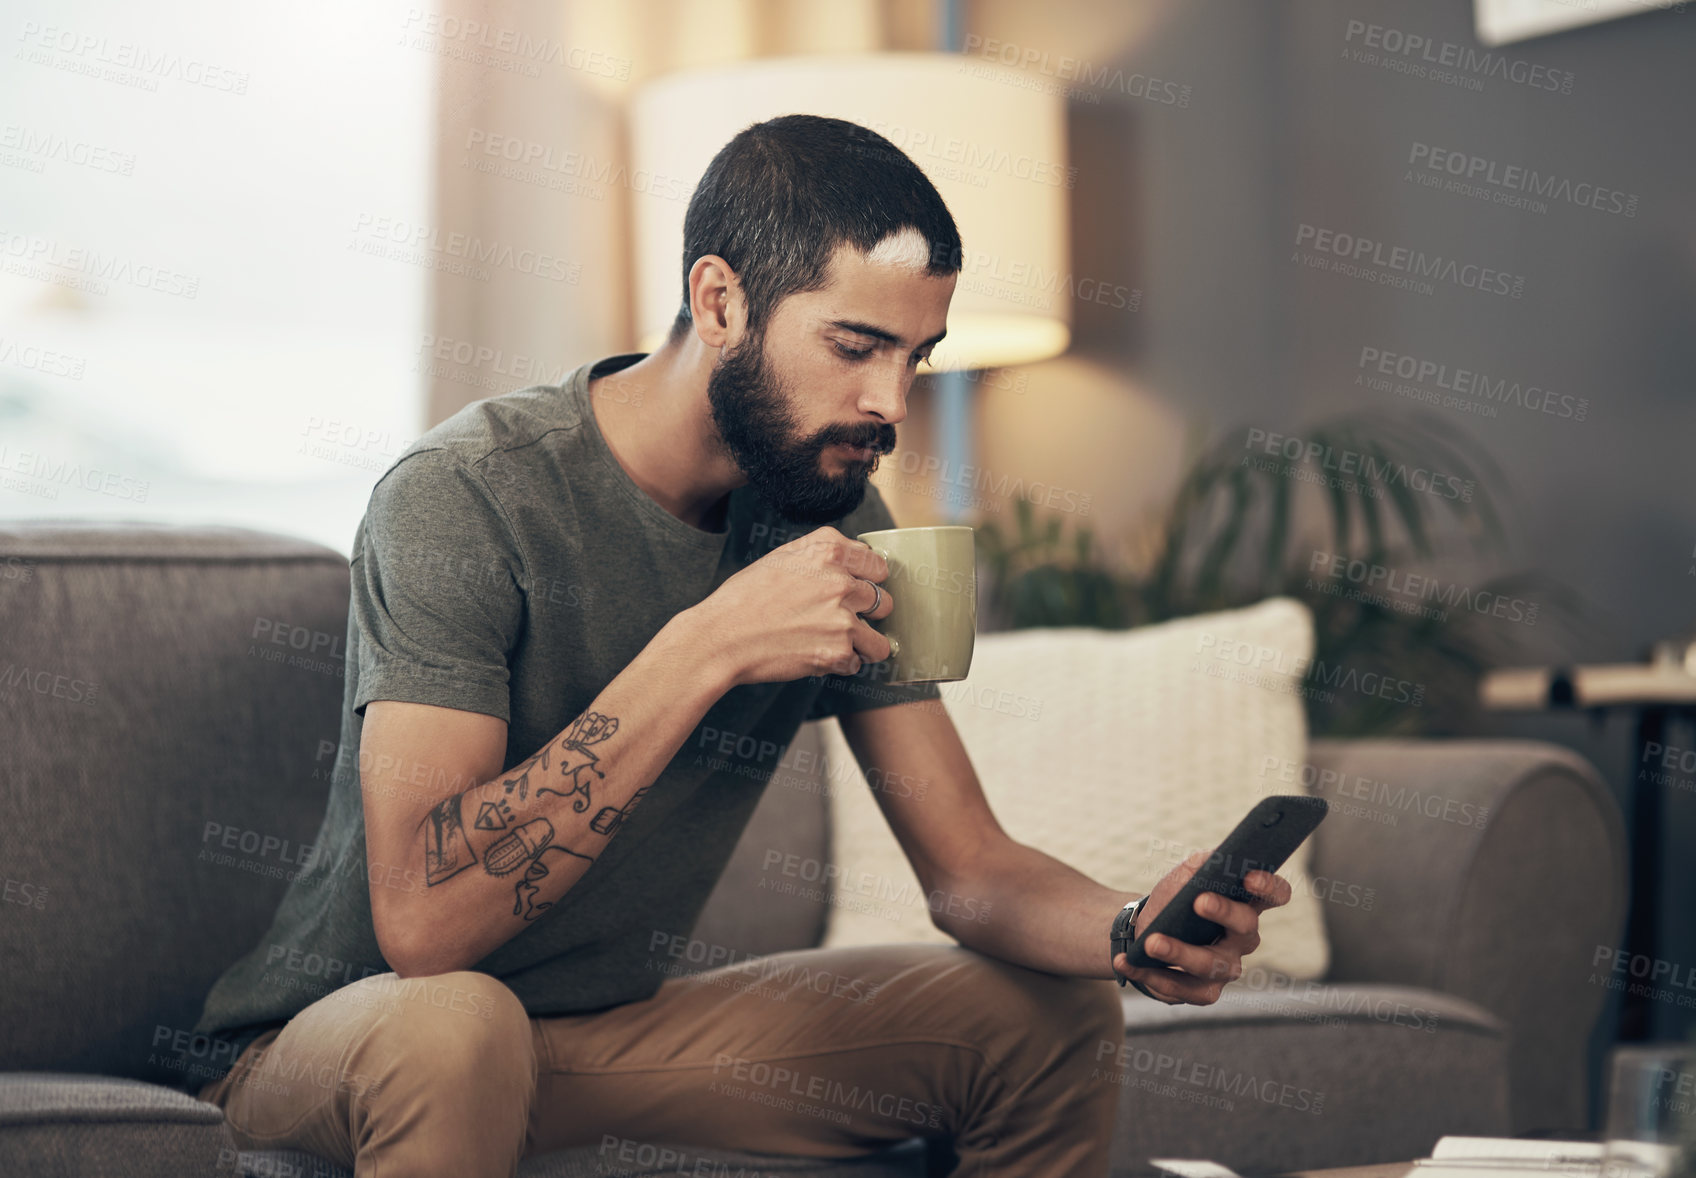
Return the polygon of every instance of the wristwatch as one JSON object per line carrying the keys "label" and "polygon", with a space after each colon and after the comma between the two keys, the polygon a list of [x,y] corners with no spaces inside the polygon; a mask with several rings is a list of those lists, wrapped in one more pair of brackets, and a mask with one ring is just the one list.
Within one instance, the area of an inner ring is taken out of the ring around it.
{"label": "wristwatch", "polygon": [[[1111,943],[1110,968],[1113,968],[1113,962],[1120,953],[1128,953],[1136,935],[1135,928],[1136,919],[1149,897],[1145,895],[1126,904],[1120,911],[1113,922],[1111,930]],[[1128,979],[1113,969],[1121,988],[1128,984]]]}

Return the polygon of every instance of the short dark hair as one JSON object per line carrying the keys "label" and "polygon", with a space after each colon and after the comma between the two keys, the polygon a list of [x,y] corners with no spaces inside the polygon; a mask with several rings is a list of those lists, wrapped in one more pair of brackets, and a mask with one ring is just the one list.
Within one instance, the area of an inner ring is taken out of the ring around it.
{"label": "short dark hair", "polygon": [[692,196],[684,220],[682,301],[667,342],[678,342],[692,326],[688,281],[693,262],[706,255],[722,256],[738,274],[747,304],[750,330],[758,337],[779,300],[793,293],[821,289],[827,280],[830,259],[843,242],[867,254],[892,234],[908,228],[917,230],[930,246],[926,275],[945,278],[961,269],[961,244],[957,227],[939,193],[915,163],[888,139],[861,125],[834,118],[795,113],[745,127],[714,156]]}

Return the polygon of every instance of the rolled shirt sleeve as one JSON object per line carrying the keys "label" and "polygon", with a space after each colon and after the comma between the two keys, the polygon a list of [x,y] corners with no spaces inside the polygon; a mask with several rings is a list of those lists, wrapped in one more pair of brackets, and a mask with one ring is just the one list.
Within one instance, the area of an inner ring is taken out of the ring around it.
{"label": "rolled shirt sleeve", "polygon": [[505,513],[482,479],[449,451],[431,448],[403,456],[374,487],[350,564],[352,612],[359,645],[354,710],[362,716],[369,700],[398,700],[479,712],[510,722],[509,657],[518,641],[524,619],[524,566]]}

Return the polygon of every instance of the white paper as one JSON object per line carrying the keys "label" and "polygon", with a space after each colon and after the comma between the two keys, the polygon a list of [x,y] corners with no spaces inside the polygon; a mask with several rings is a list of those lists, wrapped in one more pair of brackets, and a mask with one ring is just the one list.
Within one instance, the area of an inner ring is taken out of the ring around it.
{"label": "white paper", "polygon": [[1241,1178],[1235,1172],[1220,1163],[1203,1159],[1149,1159],[1150,1164],[1157,1168],[1179,1176],[1179,1178]]}
{"label": "white paper", "polygon": [[1600,1164],[1603,1154],[1603,1145],[1593,1142],[1534,1139],[1446,1136],[1438,1141],[1429,1160],[1436,1162],[1475,1161],[1502,1161],[1526,1163],[1542,1167],[1561,1162]]}

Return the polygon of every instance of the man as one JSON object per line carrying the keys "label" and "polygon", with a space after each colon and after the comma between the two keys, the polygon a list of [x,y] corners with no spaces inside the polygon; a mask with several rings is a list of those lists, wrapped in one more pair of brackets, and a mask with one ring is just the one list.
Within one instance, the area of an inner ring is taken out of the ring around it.
{"label": "man", "polygon": [[[1211,1003],[1257,944],[1258,909],[1288,901],[1289,885],[1263,872],[1251,877],[1255,905],[1206,896],[1196,907],[1231,931],[1215,946],[1155,945],[1167,968],[1133,970],[1109,953],[1109,928],[1134,895],[1106,889],[1000,830],[933,685],[872,685],[889,643],[867,623],[896,611],[883,559],[850,536],[894,524],[867,476],[892,448],[916,369],[941,338],[959,266],[960,237],[940,197],[908,158],[881,136],[841,120],[791,115],[744,129],[712,161],[686,213],[682,308],[661,350],[582,365],[561,383],[478,401],[426,433],[379,479],[354,541],[342,751],[315,860],[287,893],[269,934],[212,989],[198,1029],[220,1041],[234,1067],[199,1092],[222,1107],[243,1148],[304,1148],[369,1174],[510,1175],[523,1154],[618,1139],[845,1158],[920,1135],[950,1141],[959,1174],[1105,1175],[1119,1088],[1088,1075],[1101,1044],[1122,1038],[1117,970],[1159,1001]],[[802,951],[785,982],[741,986],[746,965],[677,978],[656,967],[653,946],[690,932],[777,760],[803,720],[835,715],[862,766],[931,783],[923,798],[877,795],[925,890],[974,898],[993,920],[962,922],[943,904],[932,918],[961,943]],[[736,765],[704,752],[709,729],[758,754]],[[1143,923],[1195,868],[1191,860],[1151,893]],[[809,985],[814,970],[857,985]]]}

